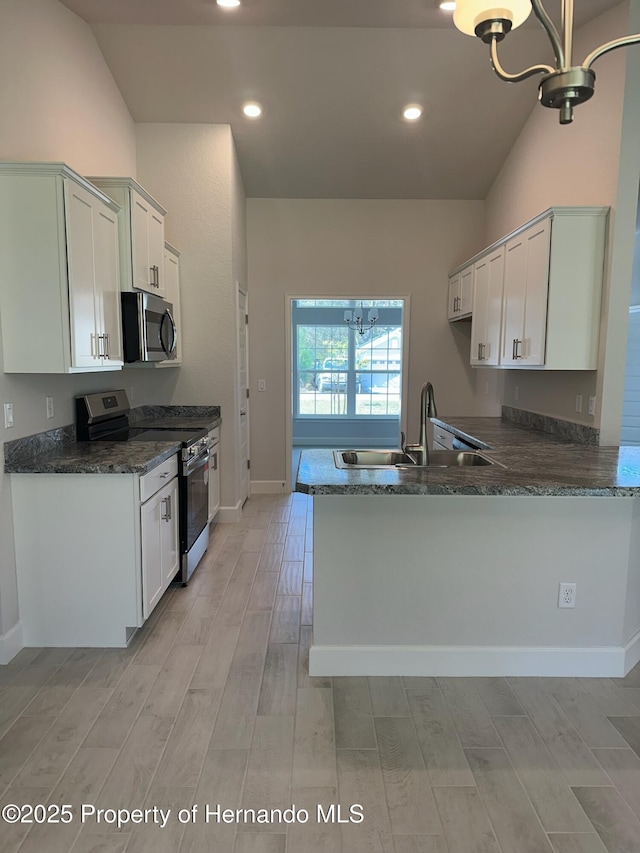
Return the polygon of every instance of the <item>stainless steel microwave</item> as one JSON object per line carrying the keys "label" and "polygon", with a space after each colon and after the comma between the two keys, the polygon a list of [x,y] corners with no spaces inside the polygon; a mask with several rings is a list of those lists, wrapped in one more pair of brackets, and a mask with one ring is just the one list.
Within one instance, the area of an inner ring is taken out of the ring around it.
{"label": "stainless steel microwave", "polygon": [[142,292],[122,292],[122,318],[124,357],[125,362],[149,362],[169,360],[176,358],[177,328],[173,316],[173,304],[158,297]]}

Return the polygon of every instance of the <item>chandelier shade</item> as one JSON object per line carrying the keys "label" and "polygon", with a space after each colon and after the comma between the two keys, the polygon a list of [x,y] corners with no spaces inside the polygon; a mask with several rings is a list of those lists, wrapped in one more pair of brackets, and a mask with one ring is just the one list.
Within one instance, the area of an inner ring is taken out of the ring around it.
{"label": "chandelier shade", "polygon": [[487,20],[502,20],[509,21],[513,30],[522,24],[530,15],[532,8],[530,0],[500,0],[492,3],[485,0],[457,0],[453,18],[455,26],[462,32],[471,36],[476,36],[476,26]]}

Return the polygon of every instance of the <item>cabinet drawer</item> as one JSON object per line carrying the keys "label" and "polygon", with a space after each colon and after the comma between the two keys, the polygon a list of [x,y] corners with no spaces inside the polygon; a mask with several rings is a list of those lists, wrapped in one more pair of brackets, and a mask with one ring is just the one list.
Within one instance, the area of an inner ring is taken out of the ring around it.
{"label": "cabinet drawer", "polygon": [[140,499],[143,503],[178,474],[178,454],[175,454],[155,468],[144,475],[140,477]]}

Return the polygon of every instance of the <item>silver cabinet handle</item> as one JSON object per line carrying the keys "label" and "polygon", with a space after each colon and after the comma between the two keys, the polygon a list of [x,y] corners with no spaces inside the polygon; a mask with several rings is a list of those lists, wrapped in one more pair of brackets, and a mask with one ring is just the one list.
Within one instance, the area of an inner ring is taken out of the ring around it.
{"label": "silver cabinet handle", "polygon": [[107,359],[111,359],[110,344],[110,334],[108,333],[106,334],[105,335],[105,356]]}
{"label": "silver cabinet handle", "polygon": [[513,339],[512,348],[512,360],[515,360],[516,358],[516,340],[518,339]]}
{"label": "silver cabinet handle", "polygon": [[217,471],[218,469],[218,454],[216,451],[211,457],[212,463],[211,467],[213,471]]}
{"label": "silver cabinet handle", "polygon": [[161,514],[161,519],[166,521],[170,521],[171,517],[171,494],[165,498],[160,502],[165,505],[165,510]]}
{"label": "silver cabinet handle", "polygon": [[514,359],[518,359],[523,358],[522,352],[518,350],[522,346],[523,341],[519,339],[514,339]]}
{"label": "silver cabinet handle", "polygon": [[[106,348],[106,339],[105,341],[106,336],[103,334],[97,336],[98,346],[98,353],[97,358],[103,358],[107,357]],[[101,346],[102,343],[105,346]]]}
{"label": "silver cabinet handle", "polygon": [[479,342],[478,345],[478,354],[477,358],[480,362],[480,360],[484,360],[484,344]]}
{"label": "silver cabinet handle", "polygon": [[150,266],[151,278],[150,285],[159,288],[159,269],[157,265]]}
{"label": "silver cabinet handle", "polygon": [[159,475],[160,478],[162,479],[166,479],[171,476],[171,471],[167,471]]}

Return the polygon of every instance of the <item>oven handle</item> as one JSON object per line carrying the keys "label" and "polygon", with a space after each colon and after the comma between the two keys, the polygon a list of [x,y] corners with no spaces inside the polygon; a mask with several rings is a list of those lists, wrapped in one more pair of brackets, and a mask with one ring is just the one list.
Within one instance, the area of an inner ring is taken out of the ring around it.
{"label": "oven handle", "polygon": [[209,448],[206,448],[202,453],[187,462],[183,463],[183,476],[189,476],[201,468],[209,463]]}

